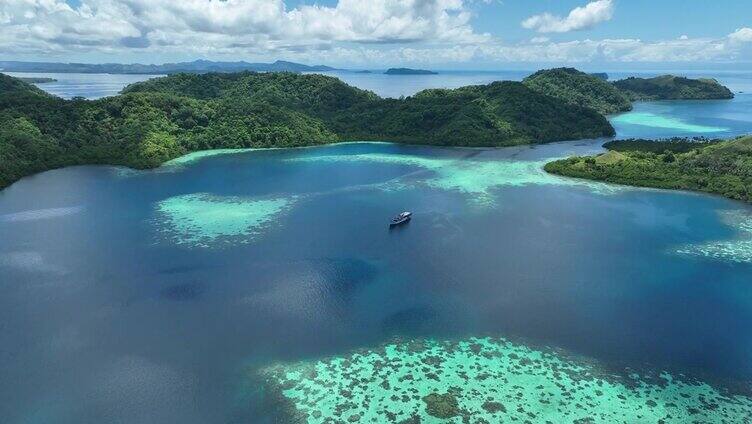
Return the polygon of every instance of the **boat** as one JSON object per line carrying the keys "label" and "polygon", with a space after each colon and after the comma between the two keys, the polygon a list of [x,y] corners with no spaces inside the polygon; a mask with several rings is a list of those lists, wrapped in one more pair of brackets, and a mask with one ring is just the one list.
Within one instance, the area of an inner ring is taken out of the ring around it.
{"label": "boat", "polygon": [[412,214],[412,212],[406,211],[399,214],[392,218],[389,225],[392,227],[400,225],[410,221]]}

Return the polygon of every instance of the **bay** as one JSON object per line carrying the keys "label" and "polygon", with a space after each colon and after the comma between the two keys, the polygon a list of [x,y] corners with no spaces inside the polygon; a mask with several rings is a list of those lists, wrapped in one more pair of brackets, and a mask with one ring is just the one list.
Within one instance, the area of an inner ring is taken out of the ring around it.
{"label": "bay", "polygon": [[[268,422],[279,412],[264,401],[268,390],[254,375],[267,367],[341,356],[402,339],[464,340],[474,337],[501,337],[535,349],[551,348],[581,356],[614,373],[664,371],[736,388],[752,379],[752,287],[752,208],[748,205],[708,195],[629,188],[554,177],[541,171],[542,164],[553,158],[601,151],[601,139],[499,149],[458,149],[374,143],[351,143],[303,149],[248,151],[217,155],[195,154],[148,172],[95,165],[60,169],[25,178],[0,193],[0,415],[9,423],[58,422]],[[726,136],[752,131],[746,94],[725,102],[639,103],[627,123],[614,122],[620,137],[689,135]],[[388,230],[388,218],[406,208],[414,212],[414,220],[404,227]],[[411,81],[391,94],[408,93],[424,83]],[[747,75],[717,75],[743,87]],[[438,79],[436,87],[462,83]]]}

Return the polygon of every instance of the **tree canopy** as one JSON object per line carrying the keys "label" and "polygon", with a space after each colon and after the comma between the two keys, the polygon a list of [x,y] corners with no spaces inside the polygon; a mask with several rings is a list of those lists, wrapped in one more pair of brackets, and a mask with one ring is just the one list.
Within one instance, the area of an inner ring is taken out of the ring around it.
{"label": "tree canopy", "polygon": [[629,185],[658,188],[691,190],[714,193],[730,198],[752,203],[752,135],[729,140],[660,140],[630,140],[608,144],[609,151],[596,156],[576,157],[551,162],[545,165],[546,171],[561,175]]}
{"label": "tree canopy", "polygon": [[614,82],[614,86],[623,92],[633,101],[642,100],[676,100],[680,99],[695,100],[730,99],[734,97],[734,93],[714,79],[692,79],[670,75],[664,75],[652,78],[640,78],[632,77]]}
{"label": "tree canopy", "polygon": [[573,68],[555,68],[536,72],[523,80],[524,84],[537,92],[561,99],[571,104],[592,108],[603,114],[609,114],[632,110],[632,104],[625,94],[601,77],[579,71]]}

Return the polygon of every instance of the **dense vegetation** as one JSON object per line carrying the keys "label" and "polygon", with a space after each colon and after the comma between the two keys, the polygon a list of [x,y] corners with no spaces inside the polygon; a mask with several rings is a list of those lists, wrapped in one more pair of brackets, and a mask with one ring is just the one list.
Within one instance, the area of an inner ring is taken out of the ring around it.
{"label": "dense vegetation", "polygon": [[692,79],[667,75],[647,79],[633,77],[609,83],[605,74],[587,74],[572,68],[555,68],[536,72],[523,80],[524,84],[535,91],[564,100],[571,104],[592,108],[603,114],[608,114],[632,110],[632,101],[645,100],[678,100],[731,99],[734,93],[713,79]]}
{"label": "dense vegetation", "polygon": [[536,72],[523,80],[524,85],[538,92],[561,99],[571,104],[592,108],[603,114],[608,114],[632,110],[631,101],[619,90],[599,76],[585,73],[572,68],[556,68]]}
{"label": "dense vegetation", "polygon": [[632,77],[614,82],[614,86],[621,90],[633,101],[642,100],[666,100],[689,99],[705,100],[710,99],[730,99],[735,97],[730,90],[713,79],[692,79],[670,75],[665,75],[652,78],[638,78]]}
{"label": "dense vegetation", "polygon": [[715,141],[699,142],[690,140],[682,141],[677,140],[661,141],[631,140],[609,144],[611,150],[598,156],[576,157],[551,162],[545,165],[546,171],[562,175],[629,185],[659,188],[693,190],[719,194],[734,199],[752,202],[752,135],[725,141]]}
{"label": "dense vegetation", "polygon": [[319,144],[344,140],[384,140],[427,144],[473,146],[501,146],[613,135],[613,129],[605,118],[593,110],[568,104],[558,99],[538,93],[517,82],[498,82],[484,86],[472,86],[451,90],[426,90],[406,99],[383,99],[370,92],[354,88],[333,77],[285,73],[243,73],[229,74],[178,74],[131,85],[120,95],[93,101],[78,99],[67,101],[47,94],[34,86],[8,76],[0,75],[0,188],[25,175],[57,167],[80,164],[112,164],[148,169],[190,151],[219,148],[262,147],[287,147]]}
{"label": "dense vegetation", "polygon": [[695,149],[699,146],[703,146],[724,141],[720,139],[710,139],[703,137],[685,138],[687,137],[676,137],[672,138],[662,139],[658,143],[656,140],[646,139],[630,139],[614,140],[604,143],[603,147],[610,150],[621,152],[639,151],[657,153],[663,153],[667,151],[675,153],[685,153]]}

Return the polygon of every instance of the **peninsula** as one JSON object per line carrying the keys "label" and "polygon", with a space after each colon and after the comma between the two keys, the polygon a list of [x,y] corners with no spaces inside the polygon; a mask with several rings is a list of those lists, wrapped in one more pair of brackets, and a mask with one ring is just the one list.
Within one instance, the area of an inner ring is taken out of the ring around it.
{"label": "peninsula", "polygon": [[752,135],[728,140],[626,140],[608,142],[604,146],[609,151],[595,156],[575,157],[550,162],[545,165],[545,170],[558,175],[636,186],[699,191],[717,194],[733,199],[752,202]]}

